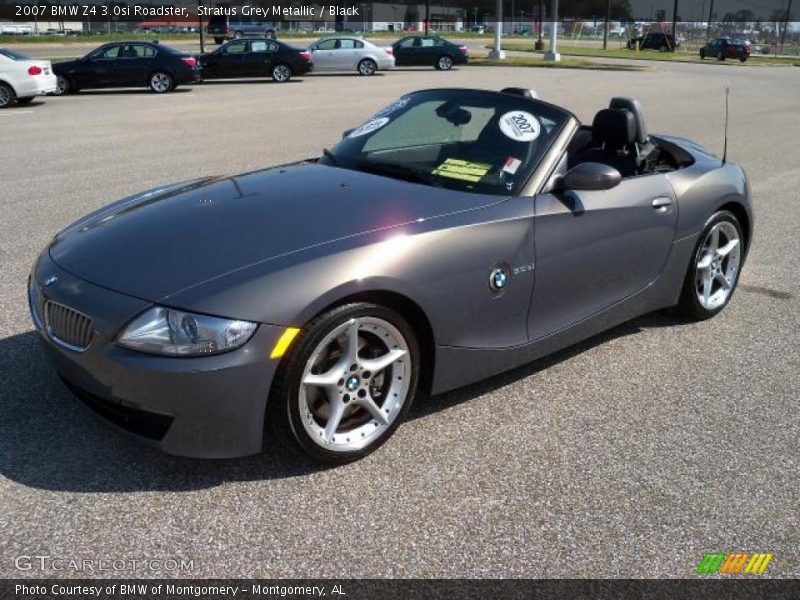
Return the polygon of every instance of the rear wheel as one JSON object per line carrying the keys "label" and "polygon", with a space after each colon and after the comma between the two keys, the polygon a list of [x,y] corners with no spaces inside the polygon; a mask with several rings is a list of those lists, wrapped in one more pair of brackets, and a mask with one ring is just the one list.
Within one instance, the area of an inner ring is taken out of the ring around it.
{"label": "rear wheel", "polygon": [[152,91],[160,94],[169,92],[174,89],[174,80],[168,73],[161,71],[157,71],[151,75],[149,82],[149,86]]}
{"label": "rear wheel", "polygon": [[16,101],[16,95],[13,89],[7,84],[0,82],[0,109],[9,107],[14,105]]}
{"label": "rear wheel", "polygon": [[272,69],[272,77],[275,82],[280,83],[288,82],[291,78],[292,74],[291,68],[285,64],[276,64]]}
{"label": "rear wheel", "polygon": [[358,73],[363,76],[369,76],[373,75],[377,70],[377,64],[371,59],[364,59],[359,62],[358,67]]}
{"label": "rear wheel", "polygon": [[437,59],[435,66],[436,69],[445,71],[450,70],[453,66],[453,60],[450,56],[444,55]]}
{"label": "rear wheel", "polygon": [[746,56],[740,56],[739,59],[741,63],[745,63],[746,62],[748,57]]}
{"label": "rear wheel", "polygon": [[720,211],[713,215],[706,225],[700,237],[685,279],[678,307],[679,312],[690,318],[700,320],[711,318],[723,310],[732,296],[737,284],[744,250],[741,225],[735,215],[728,211]]}
{"label": "rear wheel", "polygon": [[375,450],[393,434],[409,409],[417,386],[420,354],[414,332],[402,316],[389,308],[369,303],[355,303],[333,309],[313,320],[301,334],[293,349],[279,369],[268,406],[269,427],[282,436],[289,437],[314,459],[331,464],[343,464],[360,458]]}

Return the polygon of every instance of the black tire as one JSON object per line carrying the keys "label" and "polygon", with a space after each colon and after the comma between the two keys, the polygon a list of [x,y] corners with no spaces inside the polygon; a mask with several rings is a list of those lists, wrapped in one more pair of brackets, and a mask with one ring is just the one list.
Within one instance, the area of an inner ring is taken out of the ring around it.
{"label": "black tire", "polygon": [[658,51],[664,53],[668,51],[670,49],[665,45],[661,45]]}
{"label": "black tire", "polygon": [[156,71],[149,76],[148,85],[151,91],[158,94],[167,93],[175,89],[174,78],[168,73],[164,71]]}
{"label": "black tire", "polygon": [[16,94],[13,88],[9,85],[0,81],[0,109],[8,108],[14,105],[17,101]]}
{"label": "black tire", "polygon": [[290,66],[284,63],[280,63],[273,66],[271,73],[272,79],[277,83],[285,83],[289,81],[292,76],[292,71]]}
{"label": "black tire", "polygon": [[746,56],[741,56],[740,55],[739,60],[741,63],[745,63],[747,61],[748,57]]}
{"label": "black tire", "polygon": [[[341,306],[328,311],[313,319],[297,336],[278,368],[273,384],[267,408],[266,435],[293,448],[298,448],[315,461],[331,465],[345,464],[360,459],[374,451],[389,439],[404,419],[414,399],[419,377],[420,352],[416,334],[408,323],[400,314],[386,307],[370,303],[355,303]],[[361,449],[332,451],[317,443],[303,425],[299,399],[301,381],[307,363],[326,336],[352,319],[373,317],[390,323],[403,337],[408,348],[411,362],[411,371],[405,400],[394,419],[380,436]]]}
{"label": "black tire", "polygon": [[699,237],[688,266],[679,301],[676,307],[677,311],[683,316],[693,320],[705,320],[713,317],[722,311],[732,298],[738,283],[741,266],[741,261],[739,264],[736,278],[727,297],[723,303],[713,310],[709,310],[700,303],[696,292],[697,264],[707,236],[712,227],[721,222],[726,221],[732,223],[737,230],[741,246],[741,257],[745,255],[746,249],[744,245],[745,241],[740,222],[734,214],[728,211],[718,211],[708,220]]}
{"label": "black tire", "polygon": [[700,54],[700,58],[704,60],[706,57],[705,50],[703,49],[701,49],[699,53]]}
{"label": "black tire", "polygon": [[26,105],[31,103],[34,99],[34,96],[28,96],[30,97],[17,98],[17,103],[22,105]]}
{"label": "black tire", "polygon": [[57,87],[54,93],[55,95],[60,96],[67,95],[76,91],[72,83],[69,78],[64,75],[57,74]]}
{"label": "black tire", "polygon": [[224,37],[214,37],[214,43],[218,45],[220,45],[224,43],[225,39]]}
{"label": "black tire", "polygon": [[377,71],[377,65],[374,60],[367,58],[361,60],[358,65],[357,70],[360,75],[365,76],[370,76],[374,75]]}
{"label": "black tire", "polygon": [[448,55],[442,55],[435,60],[434,67],[438,70],[447,71],[453,68],[454,62],[452,58]]}

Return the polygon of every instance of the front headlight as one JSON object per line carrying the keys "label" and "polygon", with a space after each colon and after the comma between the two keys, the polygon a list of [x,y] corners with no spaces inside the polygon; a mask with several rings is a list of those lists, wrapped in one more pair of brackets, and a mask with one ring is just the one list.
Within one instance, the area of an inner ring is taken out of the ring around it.
{"label": "front headlight", "polygon": [[185,356],[205,355],[225,352],[240,347],[249,340],[257,327],[256,323],[238,320],[233,320],[190,313],[168,308],[156,306],[144,312],[129,323],[117,340],[120,345],[143,352],[166,355]]}

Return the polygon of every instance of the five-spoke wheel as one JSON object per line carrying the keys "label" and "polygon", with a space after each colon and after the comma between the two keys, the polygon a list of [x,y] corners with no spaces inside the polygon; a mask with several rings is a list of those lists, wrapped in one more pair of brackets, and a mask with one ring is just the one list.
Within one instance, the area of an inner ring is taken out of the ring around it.
{"label": "five-spoke wheel", "polygon": [[417,383],[419,354],[416,338],[412,329],[401,315],[385,307],[371,304],[359,303],[337,308],[316,319],[310,324],[277,376],[275,389],[270,399],[272,417],[288,423],[289,429],[300,446],[313,457],[334,464],[347,462],[362,457],[379,446],[394,432],[411,404]]}
{"label": "five-spoke wheel", "polygon": [[701,319],[708,318],[720,312],[729,301],[737,284],[743,253],[743,239],[741,225],[735,215],[727,211],[720,211],[710,219],[702,233],[685,281],[679,306],[680,311],[691,317]]}

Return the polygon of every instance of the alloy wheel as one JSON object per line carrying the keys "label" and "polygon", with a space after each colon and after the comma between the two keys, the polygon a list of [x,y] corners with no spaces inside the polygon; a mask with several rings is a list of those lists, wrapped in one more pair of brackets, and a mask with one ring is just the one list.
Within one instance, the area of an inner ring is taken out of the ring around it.
{"label": "alloy wheel", "polygon": [[154,91],[158,93],[162,93],[166,92],[170,89],[171,83],[169,76],[164,73],[159,72],[154,74],[151,78],[151,87]]}
{"label": "alloy wheel", "polygon": [[699,304],[707,310],[715,310],[726,303],[735,286],[739,271],[741,256],[741,241],[739,232],[733,223],[729,221],[722,221],[715,224],[709,231],[698,253],[695,271],[695,290]]}
{"label": "alloy wheel", "polygon": [[0,85],[0,108],[6,107],[6,106],[10,105],[11,101],[11,95],[8,89],[5,85]]}
{"label": "alloy wheel", "polygon": [[453,62],[451,58],[447,56],[443,56],[439,58],[438,65],[441,70],[449,70],[453,66]]}
{"label": "alloy wheel", "polygon": [[64,95],[68,93],[69,88],[69,84],[66,78],[62,75],[58,75],[57,80],[56,95]]}
{"label": "alloy wheel", "polygon": [[305,431],[318,446],[330,452],[351,452],[360,450],[377,441],[392,427],[408,398],[412,371],[412,359],[408,343],[401,332],[386,320],[371,316],[352,318],[336,327],[317,344],[307,361],[302,375],[298,398],[299,412]]}
{"label": "alloy wheel", "polygon": [[291,76],[291,71],[289,67],[285,65],[276,65],[273,70],[273,77],[275,81],[280,82],[285,82],[289,80]]}
{"label": "alloy wheel", "polygon": [[370,76],[374,74],[376,70],[376,66],[374,62],[370,60],[362,60],[359,64],[359,74],[366,76]]}

